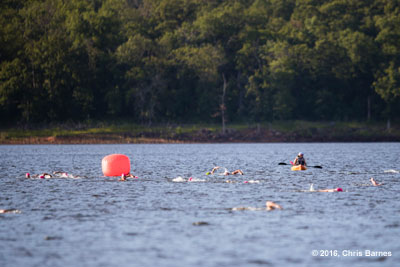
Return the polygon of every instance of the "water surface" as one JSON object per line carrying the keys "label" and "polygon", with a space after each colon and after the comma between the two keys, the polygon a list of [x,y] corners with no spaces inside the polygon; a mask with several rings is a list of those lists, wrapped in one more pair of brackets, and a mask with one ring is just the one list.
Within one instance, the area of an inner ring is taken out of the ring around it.
{"label": "water surface", "polygon": [[[347,143],[305,144],[179,144],[157,145],[20,145],[0,146],[0,209],[19,209],[21,213],[0,214],[0,266],[209,266],[334,266],[341,265],[364,266],[394,266],[400,264],[400,229],[399,174],[385,170],[400,170],[400,143]],[[101,159],[112,152],[129,155],[137,179],[120,183],[117,178],[101,177]],[[279,161],[289,163],[299,151],[304,153],[309,165],[323,165],[322,169],[311,168],[301,172],[291,172],[289,166],[278,165]],[[25,172],[36,173],[58,171],[66,171],[82,178],[24,179]],[[230,170],[242,169],[246,175],[230,177],[204,175],[215,165],[223,166]],[[282,204],[284,209],[275,211],[231,211],[235,207],[245,206],[263,208],[267,199]],[[343,256],[349,250],[354,254],[367,250],[391,252],[391,257]],[[315,189],[343,187],[344,193],[318,193],[306,192],[312,182]],[[338,250],[339,257],[312,256],[312,250]],[[205,182],[172,182],[178,175],[185,179],[192,177]],[[369,181],[370,176],[383,183],[382,187],[372,187]],[[228,178],[236,183],[225,183]],[[243,183],[250,180],[260,183]]]}

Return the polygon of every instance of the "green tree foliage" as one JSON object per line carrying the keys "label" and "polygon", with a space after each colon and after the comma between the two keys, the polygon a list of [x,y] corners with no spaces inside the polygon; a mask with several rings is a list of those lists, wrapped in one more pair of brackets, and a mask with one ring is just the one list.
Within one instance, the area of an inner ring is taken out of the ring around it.
{"label": "green tree foliage", "polygon": [[331,0],[327,1],[313,0],[229,0],[93,0],[89,1],[77,0],[66,1],[54,0],[5,0],[0,3],[0,112],[2,122],[29,122],[79,120],[90,118],[129,118],[139,123],[219,121],[219,115],[224,114],[223,121],[262,121],[296,119],[321,120],[357,120],[391,118],[398,119],[400,111],[400,6],[397,0]]}

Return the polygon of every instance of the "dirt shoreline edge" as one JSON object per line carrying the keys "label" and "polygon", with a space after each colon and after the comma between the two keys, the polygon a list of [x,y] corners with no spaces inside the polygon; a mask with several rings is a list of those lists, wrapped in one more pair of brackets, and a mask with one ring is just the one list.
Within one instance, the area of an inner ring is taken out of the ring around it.
{"label": "dirt shoreline edge", "polygon": [[245,130],[241,131],[231,131],[224,135],[219,132],[212,132],[203,130],[192,133],[173,134],[153,133],[145,133],[147,132],[133,134],[128,132],[120,133],[77,134],[73,135],[47,136],[12,137],[0,138],[0,144],[4,145],[9,144],[157,144],[180,143],[266,143],[295,142],[390,142],[400,142],[400,135],[386,132],[378,133],[372,133],[367,135],[350,132],[332,133],[334,132],[314,133],[293,132],[285,133],[274,131]]}

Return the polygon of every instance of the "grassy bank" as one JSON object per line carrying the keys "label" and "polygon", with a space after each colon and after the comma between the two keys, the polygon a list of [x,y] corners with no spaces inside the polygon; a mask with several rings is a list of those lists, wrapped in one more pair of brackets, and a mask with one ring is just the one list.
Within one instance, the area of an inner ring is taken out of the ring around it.
{"label": "grassy bank", "polygon": [[222,134],[221,124],[167,124],[147,126],[125,122],[112,123],[108,122],[51,125],[31,127],[11,127],[0,130],[0,144],[41,144],[52,143],[56,144],[67,143],[192,143],[235,142],[312,142],[389,141],[400,141],[400,125],[393,123],[390,130],[386,130],[386,124],[377,122],[370,123],[352,122],[320,122],[298,121],[279,121],[273,122],[246,124],[228,124],[226,134]]}

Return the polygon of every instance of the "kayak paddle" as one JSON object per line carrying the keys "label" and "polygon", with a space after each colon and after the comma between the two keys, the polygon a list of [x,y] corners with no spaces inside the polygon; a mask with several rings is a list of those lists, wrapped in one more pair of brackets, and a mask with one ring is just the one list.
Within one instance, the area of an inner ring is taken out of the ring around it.
{"label": "kayak paddle", "polygon": [[[322,166],[317,165],[315,166],[306,166],[309,167],[315,168],[322,169]],[[288,165],[288,164],[284,162],[280,162],[280,163],[277,164],[279,165]],[[293,165],[295,164],[291,161],[290,160],[291,165]]]}
{"label": "kayak paddle", "polygon": [[310,167],[322,169],[322,166],[317,166],[319,165],[315,166],[308,166],[306,167]]}

